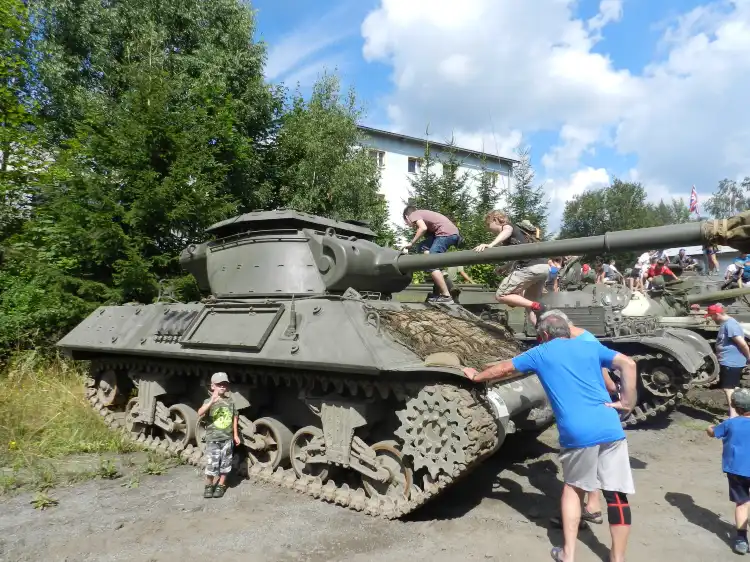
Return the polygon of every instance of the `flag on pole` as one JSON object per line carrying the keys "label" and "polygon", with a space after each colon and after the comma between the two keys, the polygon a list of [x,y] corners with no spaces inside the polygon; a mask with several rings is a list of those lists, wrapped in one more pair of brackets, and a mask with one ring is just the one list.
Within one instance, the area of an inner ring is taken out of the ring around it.
{"label": "flag on pole", "polygon": [[698,214],[698,196],[694,185],[693,184],[690,196],[689,205],[689,212]]}

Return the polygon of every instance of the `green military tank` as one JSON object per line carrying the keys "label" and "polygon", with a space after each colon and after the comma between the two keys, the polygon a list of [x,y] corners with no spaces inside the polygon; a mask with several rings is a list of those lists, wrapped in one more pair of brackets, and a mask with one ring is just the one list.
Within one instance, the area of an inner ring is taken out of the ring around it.
{"label": "green military tank", "polygon": [[[198,465],[203,464],[203,429],[196,412],[208,396],[210,374],[220,370],[229,374],[240,418],[241,448],[251,480],[271,483],[372,515],[397,519],[436,497],[500,448],[509,433],[539,430],[554,421],[538,376],[520,372],[491,384],[475,384],[466,378],[462,369],[513,357],[526,347],[504,324],[481,318],[459,304],[404,303],[392,298],[409,286],[413,272],[434,267],[505,261],[561,253],[563,249],[595,253],[609,247],[639,249],[650,245],[655,235],[675,244],[722,240],[734,234],[705,223],[618,233],[593,238],[492,249],[480,254],[470,250],[439,255],[406,255],[373,242],[375,234],[362,223],[333,220],[287,210],[248,213],[213,225],[206,234],[210,241],[189,245],[179,257],[183,268],[193,274],[207,296],[199,303],[163,302],[100,307],[57,343],[72,359],[89,361],[88,398],[107,423],[143,445]],[[695,343],[666,335],[648,349],[654,360],[673,358],[669,364],[680,382],[702,369],[701,356],[683,349]],[[738,228],[750,222],[750,214],[736,218]],[[628,341],[645,350],[636,336]]]}

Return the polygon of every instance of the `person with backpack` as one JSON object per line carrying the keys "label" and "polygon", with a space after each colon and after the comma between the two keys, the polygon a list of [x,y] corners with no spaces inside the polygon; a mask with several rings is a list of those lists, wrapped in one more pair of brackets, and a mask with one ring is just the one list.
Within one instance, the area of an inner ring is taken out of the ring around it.
{"label": "person with backpack", "polygon": [[[512,307],[522,307],[528,309],[529,319],[535,326],[537,322],[537,314],[541,314],[545,309],[544,305],[539,302],[549,275],[550,267],[546,258],[536,258],[527,260],[519,260],[497,269],[498,273],[506,275],[497,289],[495,298],[499,302]],[[517,224],[512,223],[504,212],[497,210],[492,210],[485,216],[485,223],[489,231],[496,235],[495,239],[488,244],[480,244],[473,249],[480,253],[489,247],[533,243],[538,241],[538,235],[533,226],[525,222]]]}

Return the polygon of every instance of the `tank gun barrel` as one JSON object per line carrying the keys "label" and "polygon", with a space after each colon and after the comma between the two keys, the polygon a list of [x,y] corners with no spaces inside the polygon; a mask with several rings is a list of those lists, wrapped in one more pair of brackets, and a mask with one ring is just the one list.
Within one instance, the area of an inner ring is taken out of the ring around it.
{"label": "tank gun barrel", "polygon": [[[441,254],[401,255],[397,260],[397,268],[403,273],[411,273],[415,271],[442,267],[502,262],[567,255],[577,255],[621,251],[642,251],[662,247],[711,243],[726,240],[727,220],[740,219],[742,225],[750,223],[750,212],[745,212],[732,219],[707,221],[611,232],[596,236],[490,248],[480,252],[466,250]],[[743,235],[747,227],[742,227]]]}
{"label": "tank gun barrel", "polygon": [[686,297],[686,302],[689,304],[695,304],[715,302],[723,300],[733,299],[747,295],[750,295],[750,287],[744,287],[740,288],[730,289],[708,293],[691,295]]}

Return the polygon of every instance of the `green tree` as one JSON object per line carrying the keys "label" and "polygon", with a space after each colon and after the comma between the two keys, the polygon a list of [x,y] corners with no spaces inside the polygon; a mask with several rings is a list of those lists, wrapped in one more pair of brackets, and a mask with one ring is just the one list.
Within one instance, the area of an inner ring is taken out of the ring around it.
{"label": "green tree", "polygon": [[393,243],[394,235],[389,226],[387,203],[379,191],[379,167],[363,146],[361,134],[356,125],[363,114],[352,89],[342,97],[339,78],[325,74],[314,86],[310,98],[306,99],[298,91],[292,98],[290,106],[283,116],[273,159],[279,187],[276,198],[281,206],[339,219],[355,219],[367,221],[377,232],[381,243]]}
{"label": "green tree", "polygon": [[535,173],[531,164],[531,151],[528,146],[517,150],[518,157],[520,162],[513,167],[513,184],[507,195],[506,211],[513,222],[525,220],[529,221],[545,233],[547,228],[548,212],[548,202],[545,196],[543,185],[534,186]]}
{"label": "green tree", "polygon": [[31,28],[27,6],[20,0],[1,0],[0,5],[0,240],[18,231],[22,222],[28,218],[29,207],[28,202],[32,187],[44,165],[36,129],[35,106],[32,95],[30,79],[31,39]]}
{"label": "green tree", "polygon": [[706,201],[704,208],[709,214],[715,218],[726,218],[737,213],[747,210],[750,206],[750,177],[745,177],[743,181],[739,183],[734,180],[724,179],[719,182],[716,192]]}

